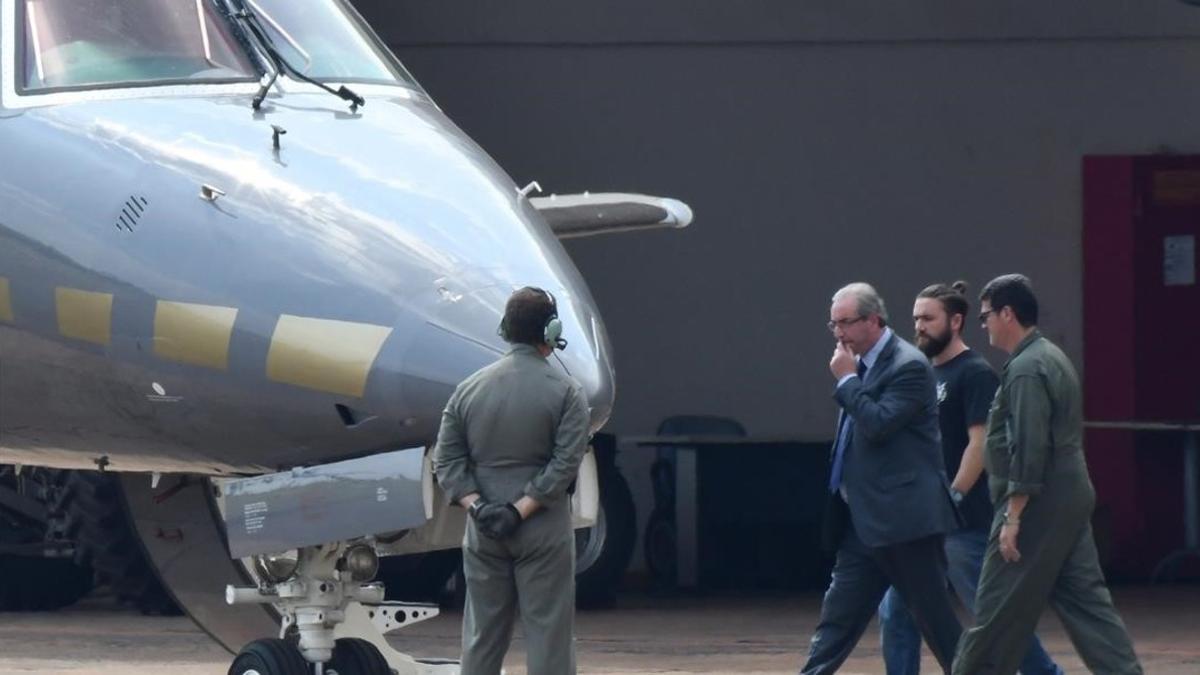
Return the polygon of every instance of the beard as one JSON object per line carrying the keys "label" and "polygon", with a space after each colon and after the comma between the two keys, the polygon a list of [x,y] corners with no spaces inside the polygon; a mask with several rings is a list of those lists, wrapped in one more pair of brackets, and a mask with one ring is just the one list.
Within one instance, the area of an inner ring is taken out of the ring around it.
{"label": "beard", "polygon": [[932,359],[943,352],[953,339],[953,332],[948,326],[945,331],[939,335],[932,335],[923,333],[919,333],[916,337],[916,345],[927,357]]}

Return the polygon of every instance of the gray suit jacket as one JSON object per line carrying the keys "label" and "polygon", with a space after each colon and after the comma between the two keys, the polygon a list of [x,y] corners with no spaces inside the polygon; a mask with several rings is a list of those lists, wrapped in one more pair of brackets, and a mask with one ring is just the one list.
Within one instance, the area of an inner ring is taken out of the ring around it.
{"label": "gray suit jacket", "polygon": [[926,357],[915,347],[893,334],[863,381],[853,377],[833,394],[845,414],[850,414],[854,420],[851,440],[846,452],[843,477],[850,517],[858,536],[867,546],[876,547],[896,544],[950,531],[958,527],[958,517],[949,492],[949,482],[945,474],[940,437],[935,375]]}

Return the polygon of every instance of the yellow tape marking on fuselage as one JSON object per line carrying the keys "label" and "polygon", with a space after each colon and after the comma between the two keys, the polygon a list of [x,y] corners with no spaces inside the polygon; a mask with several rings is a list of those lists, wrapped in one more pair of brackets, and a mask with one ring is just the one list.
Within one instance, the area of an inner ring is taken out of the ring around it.
{"label": "yellow tape marking on fuselage", "polygon": [[267,358],[266,375],[271,380],[321,391],[363,397],[369,372],[392,328],[378,325],[285,315],[281,315],[275,329]]}
{"label": "yellow tape marking on fuselage", "polygon": [[111,320],[113,295],[63,287],[57,287],[56,292],[56,309],[59,332],[65,337],[71,338],[106,346],[111,343]]}
{"label": "yellow tape marking on fuselage", "polygon": [[7,278],[0,277],[0,321],[11,323],[14,321],[14,317],[11,300],[10,286]]}
{"label": "yellow tape marking on fuselage", "polygon": [[229,307],[165,301],[159,300],[156,306],[154,325],[154,352],[159,358],[186,364],[227,371],[230,342],[238,309]]}

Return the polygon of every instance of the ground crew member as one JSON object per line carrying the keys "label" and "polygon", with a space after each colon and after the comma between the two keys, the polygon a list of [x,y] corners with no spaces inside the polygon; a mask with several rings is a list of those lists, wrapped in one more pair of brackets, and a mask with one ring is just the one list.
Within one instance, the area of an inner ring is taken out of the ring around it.
{"label": "ground crew member", "polygon": [[1129,634],[1114,607],[1099,564],[1090,524],[1095,499],[1082,448],[1082,398],[1077,373],[1064,353],[1037,330],[1038,304],[1027,277],[1009,274],[990,281],[981,294],[981,320],[992,345],[1011,354],[1003,370],[1000,387],[989,414],[985,450],[985,463],[996,513],[983,565],[976,603],[977,625],[962,636],[953,668],[954,675],[1010,675],[1016,673],[1046,602],[1054,607],[1089,671],[1106,675],[1142,674]]}
{"label": "ground crew member", "polygon": [[566,347],[553,296],[530,286],[516,291],[508,300],[499,333],[513,348],[499,361],[476,372],[459,385],[446,406],[434,452],[434,466],[439,483],[450,499],[470,512],[463,547],[466,600],[463,622],[462,675],[498,675],[512,636],[515,617],[520,614],[527,645],[527,668],[529,675],[570,675],[576,672],[574,642],[574,540],[567,493],[586,450],[590,418],[587,402],[579,384],[546,360],[556,348]]}

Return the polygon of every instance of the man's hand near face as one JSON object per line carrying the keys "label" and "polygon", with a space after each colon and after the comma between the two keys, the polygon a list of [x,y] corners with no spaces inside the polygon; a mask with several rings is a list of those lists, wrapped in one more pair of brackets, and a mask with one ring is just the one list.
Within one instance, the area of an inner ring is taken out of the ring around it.
{"label": "man's hand near face", "polygon": [[829,366],[834,379],[840,381],[843,377],[857,373],[857,362],[854,355],[844,343],[838,342],[830,362]]}

